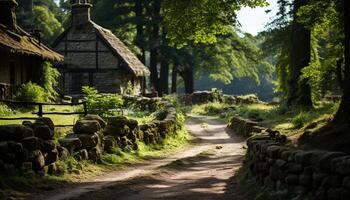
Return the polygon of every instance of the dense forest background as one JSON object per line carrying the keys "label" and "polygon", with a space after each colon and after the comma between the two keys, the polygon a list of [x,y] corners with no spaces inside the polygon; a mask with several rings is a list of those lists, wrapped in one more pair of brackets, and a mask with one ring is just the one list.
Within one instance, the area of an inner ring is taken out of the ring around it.
{"label": "dense forest background", "polygon": [[[218,88],[229,94],[238,94],[257,93],[262,100],[271,101],[274,97],[278,97],[290,105],[310,106],[327,95],[341,94],[343,83],[345,66],[343,61],[344,43],[344,29],[343,20],[342,1],[328,0],[324,1],[308,0],[278,0],[279,10],[274,18],[267,26],[265,31],[260,33],[256,36],[241,32],[234,12],[245,6],[263,6],[267,3],[261,0],[239,1],[237,3],[216,1],[212,2],[193,3],[186,1],[154,0],[93,0],[92,19],[98,24],[111,30],[139,56],[140,60],[149,66],[151,72],[150,86],[160,94],[167,94],[177,92],[191,93],[195,90]],[[61,0],[57,3],[53,0],[19,0],[18,19],[20,24],[27,29],[40,29],[43,34],[43,40],[50,44],[69,24],[71,1]]]}
{"label": "dense forest background", "polygon": [[[176,92],[181,93],[196,90],[211,90],[211,88],[219,88],[228,94],[257,94],[262,100],[271,101],[276,95],[275,90],[273,63],[271,58],[269,63],[263,56],[263,52],[260,46],[264,39],[260,35],[255,37],[249,34],[242,33],[236,25],[226,26],[228,30],[225,34],[215,39],[217,43],[184,42],[176,43],[168,39],[164,22],[164,17],[159,13],[164,12],[162,6],[167,3],[160,1],[96,0],[91,2],[94,6],[92,10],[92,19],[98,24],[111,30],[128,46],[134,51],[145,64],[151,68],[152,73],[150,82],[152,87],[160,93],[166,94]],[[28,30],[37,29],[41,30],[44,42],[51,44],[62,31],[69,26],[69,19],[71,2],[62,0],[58,2],[51,0],[19,0],[19,7],[17,11],[19,24]]]}

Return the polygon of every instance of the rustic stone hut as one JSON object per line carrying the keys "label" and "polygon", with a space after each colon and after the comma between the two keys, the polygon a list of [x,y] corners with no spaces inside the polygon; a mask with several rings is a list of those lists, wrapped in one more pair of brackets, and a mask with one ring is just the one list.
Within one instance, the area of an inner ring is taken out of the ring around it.
{"label": "rustic stone hut", "polygon": [[99,91],[105,93],[122,93],[126,88],[129,82],[133,85],[135,92],[139,94],[143,92],[145,88],[145,77],[150,75],[149,70],[139,60],[111,31],[101,27],[93,22],[90,17],[90,9],[92,6],[88,0],[73,0],[71,16],[71,26],[64,31],[57,39],[53,45],[55,49],[65,55],[65,61],[63,65],[57,66],[61,73],[61,84],[62,92],[66,94],[80,94],[82,86],[90,86],[94,87]]}
{"label": "rustic stone hut", "polygon": [[17,4],[16,0],[0,0],[0,98],[3,99],[10,98],[15,87],[19,85],[30,81],[39,83],[42,70],[42,64],[44,60],[55,61],[63,61],[63,57],[40,42],[40,33],[30,34],[25,31],[17,25],[15,11]]}

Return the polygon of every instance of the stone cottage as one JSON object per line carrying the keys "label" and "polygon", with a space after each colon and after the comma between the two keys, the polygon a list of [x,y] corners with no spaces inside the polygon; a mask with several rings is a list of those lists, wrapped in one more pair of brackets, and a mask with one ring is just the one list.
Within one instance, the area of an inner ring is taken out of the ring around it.
{"label": "stone cottage", "polygon": [[99,91],[105,93],[123,93],[130,82],[134,88],[134,91],[138,94],[142,93],[145,88],[145,79],[150,73],[147,67],[143,65],[140,61],[111,31],[101,27],[93,22],[90,17],[90,10],[92,6],[88,0],[72,0],[71,23],[70,27],[65,30],[57,39],[52,46],[66,57],[63,65],[57,66],[61,73],[61,89],[63,94],[80,94],[83,86],[90,86],[94,87]]}
{"label": "stone cottage", "polygon": [[15,10],[18,4],[15,0],[0,0],[0,98],[5,99],[10,98],[15,88],[20,85],[29,81],[39,83],[42,73],[42,64],[45,60],[52,61],[63,61],[63,56],[57,53],[46,46],[40,41],[40,33],[36,31],[31,34],[28,33],[18,26],[16,20]]}

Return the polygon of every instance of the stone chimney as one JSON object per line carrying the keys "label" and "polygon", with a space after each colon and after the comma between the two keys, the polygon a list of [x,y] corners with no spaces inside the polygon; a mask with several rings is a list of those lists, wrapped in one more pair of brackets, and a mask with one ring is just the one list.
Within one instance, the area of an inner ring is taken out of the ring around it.
{"label": "stone chimney", "polygon": [[71,12],[72,18],[72,26],[75,27],[84,27],[84,25],[89,24],[91,21],[90,13],[90,9],[92,6],[93,5],[89,3],[89,0],[71,0],[72,6],[72,14]]}
{"label": "stone chimney", "polygon": [[16,1],[14,0],[0,0],[0,24],[2,24],[12,30],[16,28],[16,18],[15,9],[17,6],[18,5]]}

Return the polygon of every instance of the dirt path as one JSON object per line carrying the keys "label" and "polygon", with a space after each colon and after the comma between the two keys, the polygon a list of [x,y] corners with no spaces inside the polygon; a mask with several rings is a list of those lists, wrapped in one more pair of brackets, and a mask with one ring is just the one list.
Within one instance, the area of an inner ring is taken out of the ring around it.
{"label": "dirt path", "polygon": [[226,124],[214,118],[201,116],[191,116],[187,122],[187,128],[195,137],[194,144],[190,148],[164,159],[157,159],[136,167],[129,167],[124,170],[116,172],[88,181],[77,186],[47,193],[30,198],[33,199],[59,200],[64,199],[84,200],[107,199],[111,200],[116,199],[120,200],[175,199],[186,199],[190,200],[199,199],[246,199],[238,195],[236,183],[233,177],[234,173],[240,167],[244,153],[242,148],[244,144],[242,139],[225,131]]}

